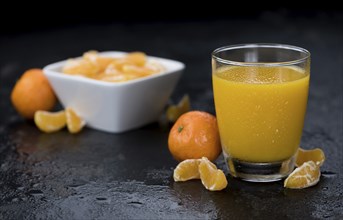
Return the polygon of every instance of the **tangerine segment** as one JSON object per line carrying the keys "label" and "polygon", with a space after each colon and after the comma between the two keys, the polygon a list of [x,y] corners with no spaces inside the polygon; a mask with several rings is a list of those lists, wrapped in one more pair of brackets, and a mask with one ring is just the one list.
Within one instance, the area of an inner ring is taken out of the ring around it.
{"label": "tangerine segment", "polygon": [[42,111],[36,111],[34,117],[34,121],[37,127],[42,131],[48,133],[55,132],[63,128],[66,124],[66,116],[65,111],[61,111],[53,113],[52,112]]}
{"label": "tangerine segment", "polygon": [[62,72],[67,74],[74,75],[83,75],[88,77],[92,77],[96,76],[99,71],[99,67],[94,63],[87,60],[79,60],[69,59],[63,68]]}
{"label": "tangerine segment", "polygon": [[107,67],[113,60],[113,58],[107,57],[99,56],[97,51],[89,51],[83,54],[83,59],[88,62],[93,64],[98,67],[98,71],[104,71]]}
{"label": "tangerine segment", "polygon": [[287,178],[284,182],[284,187],[294,189],[300,189],[310,187],[318,183],[318,182],[320,178],[320,167],[315,164],[316,163],[312,161],[308,161],[303,163],[300,167],[296,168]]}
{"label": "tangerine segment", "polygon": [[110,82],[121,82],[139,78],[154,74],[160,73],[165,70],[165,67],[157,61],[151,60],[142,52],[137,52],[129,53],[124,56],[120,57],[111,57],[101,56],[95,51],[90,51],[85,53],[81,59],[69,59],[63,68],[61,72],[72,75],[79,75],[99,80],[102,80]]}
{"label": "tangerine segment", "polygon": [[122,71],[127,74],[134,74],[138,76],[144,76],[152,74],[153,72],[152,70],[146,67],[141,67],[133,65],[125,65],[122,67]]}
{"label": "tangerine segment", "polygon": [[324,163],[325,159],[325,155],[323,151],[321,149],[317,148],[310,150],[305,150],[299,147],[295,164],[298,167],[302,165],[304,163],[308,161],[314,161],[317,166],[321,166]]}
{"label": "tangerine segment", "polygon": [[203,157],[199,165],[199,170],[200,176],[202,183],[205,187],[207,189],[211,191],[218,191],[223,189],[226,188],[226,187],[228,183],[225,175],[222,170],[218,169],[217,168],[216,166],[205,157]]}
{"label": "tangerine segment", "polygon": [[188,95],[184,95],[180,101],[177,105],[171,105],[167,110],[167,117],[170,122],[174,122],[183,114],[189,111],[191,108],[190,100]]}
{"label": "tangerine segment", "polygon": [[139,52],[131,52],[133,53],[129,53],[126,57],[126,61],[127,60],[133,63],[138,66],[144,66],[147,61],[147,57],[146,57],[145,53]]}
{"label": "tangerine segment", "polygon": [[67,126],[70,133],[76,133],[80,132],[85,125],[86,124],[84,120],[77,115],[71,108],[67,108],[66,111],[66,116]]}
{"label": "tangerine segment", "polygon": [[185,181],[193,179],[200,179],[199,168],[198,170],[201,159],[187,159],[178,164],[178,165],[174,170],[174,172],[173,177],[175,182],[181,181]]}

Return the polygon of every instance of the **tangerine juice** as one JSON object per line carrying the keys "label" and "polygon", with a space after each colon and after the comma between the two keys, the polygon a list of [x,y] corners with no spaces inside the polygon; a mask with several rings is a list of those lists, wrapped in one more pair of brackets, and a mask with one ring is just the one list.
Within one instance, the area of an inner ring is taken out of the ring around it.
{"label": "tangerine juice", "polygon": [[213,75],[213,84],[215,105],[222,146],[224,152],[234,158],[249,162],[274,162],[288,159],[295,155],[300,143],[304,121],[309,87],[309,73],[299,67],[291,66],[282,67],[250,66],[231,66],[218,68]]}

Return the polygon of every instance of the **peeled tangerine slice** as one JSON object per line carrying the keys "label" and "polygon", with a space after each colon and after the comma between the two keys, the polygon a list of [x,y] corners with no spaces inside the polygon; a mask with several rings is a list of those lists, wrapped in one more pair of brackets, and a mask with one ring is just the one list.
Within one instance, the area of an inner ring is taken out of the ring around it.
{"label": "peeled tangerine slice", "polygon": [[136,65],[140,66],[144,66],[147,60],[147,58],[145,54],[141,52],[134,52],[127,54],[127,55],[125,59],[135,64]]}
{"label": "peeled tangerine slice", "polygon": [[177,105],[173,105],[168,108],[166,113],[167,117],[167,119],[171,122],[176,122],[177,119],[183,114],[189,111],[190,111],[190,100],[188,95],[184,95],[183,97]]}
{"label": "peeled tangerine slice", "polygon": [[284,182],[284,187],[294,189],[300,189],[309,187],[314,185],[318,183],[320,178],[320,167],[316,165],[314,161],[307,161],[309,162],[304,162],[301,166],[295,169],[287,178]]}
{"label": "peeled tangerine slice", "polygon": [[77,133],[81,131],[85,124],[86,124],[84,120],[77,115],[71,108],[67,108],[66,111],[66,120],[68,129],[70,133]]}
{"label": "peeled tangerine slice", "polygon": [[185,181],[193,179],[200,179],[200,176],[198,168],[201,161],[201,159],[188,159],[179,163],[177,167],[174,169],[174,173],[173,177],[175,182],[181,181]]}
{"label": "peeled tangerine slice", "polygon": [[207,189],[211,191],[218,191],[223,189],[226,188],[226,187],[228,183],[225,175],[222,170],[218,169],[217,168],[216,166],[205,157],[203,157],[200,162],[199,169],[200,176],[202,183],[205,187]]}
{"label": "peeled tangerine slice", "polygon": [[53,113],[52,112],[42,111],[36,111],[34,117],[34,121],[37,127],[42,131],[48,133],[55,132],[63,128],[66,124],[66,116],[65,111],[61,111]]}
{"label": "peeled tangerine slice", "polygon": [[295,163],[297,167],[301,166],[304,163],[308,161],[314,161],[317,166],[321,166],[324,162],[325,160],[325,156],[324,152],[320,149],[318,148],[310,150],[306,150],[299,148],[298,151],[296,161]]}

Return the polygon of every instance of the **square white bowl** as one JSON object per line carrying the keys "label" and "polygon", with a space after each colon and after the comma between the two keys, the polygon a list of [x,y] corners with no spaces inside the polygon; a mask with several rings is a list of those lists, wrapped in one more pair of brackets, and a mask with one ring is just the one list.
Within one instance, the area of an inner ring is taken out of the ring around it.
{"label": "square white bowl", "polygon": [[[152,122],[156,121],[162,112],[180,77],[185,66],[183,63],[173,60],[148,56],[148,59],[155,60],[164,66],[167,69],[161,73],[145,77],[124,82],[107,82],[88,78],[80,76],[74,76],[62,73],[62,69],[67,60],[47,65],[43,70],[61,103],[65,108],[70,107],[76,111],[86,122],[89,127],[107,132],[118,133],[137,128]],[[127,53],[114,51],[115,52],[102,52],[98,54],[102,56],[119,57]]]}

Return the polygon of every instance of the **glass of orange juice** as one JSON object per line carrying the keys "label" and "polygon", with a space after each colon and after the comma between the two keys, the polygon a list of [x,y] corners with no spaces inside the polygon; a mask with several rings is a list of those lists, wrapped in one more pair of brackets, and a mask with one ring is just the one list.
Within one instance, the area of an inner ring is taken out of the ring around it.
{"label": "glass of orange juice", "polygon": [[243,45],[235,45],[218,48],[212,54],[212,66],[213,72],[212,77],[215,106],[220,136],[224,157],[231,175],[247,181],[258,182],[266,182],[277,181],[288,175],[294,168],[295,155],[300,144],[308,97],[310,70],[310,52],[302,48],[288,45],[274,44],[245,44]]}

